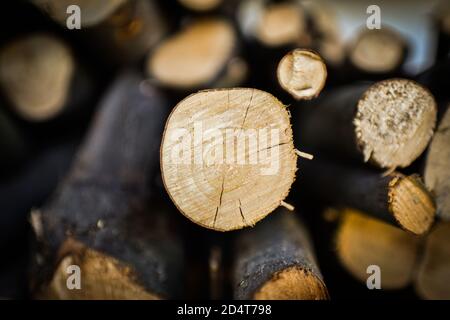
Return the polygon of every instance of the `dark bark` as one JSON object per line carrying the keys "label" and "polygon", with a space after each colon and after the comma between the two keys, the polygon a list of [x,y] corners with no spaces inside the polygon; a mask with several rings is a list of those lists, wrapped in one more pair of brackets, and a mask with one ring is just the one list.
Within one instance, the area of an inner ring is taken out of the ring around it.
{"label": "dark bark", "polygon": [[293,214],[284,209],[280,209],[264,221],[259,223],[252,229],[238,234],[234,245],[235,259],[232,273],[233,277],[233,290],[235,299],[253,299],[257,291],[265,284],[273,279],[282,271],[293,267],[311,273],[322,288],[323,292],[316,292],[318,298],[326,298],[326,289],[320,272],[318,268],[309,238],[306,230]]}
{"label": "dark bark", "polygon": [[180,296],[182,286],[183,256],[182,246],[167,216],[166,209],[151,202],[151,192],[149,185],[152,174],[158,165],[160,140],[163,125],[168,109],[164,97],[151,87],[145,87],[137,74],[127,73],[117,80],[101,103],[99,112],[71,171],[50,202],[39,211],[34,218],[34,227],[40,248],[37,253],[45,259],[35,272],[36,285],[45,291],[45,287],[55,271],[55,266],[66,254],[83,256],[78,245],[70,246],[72,239],[86,247],[118,260],[124,267],[130,267],[137,283],[149,293],[163,298]]}

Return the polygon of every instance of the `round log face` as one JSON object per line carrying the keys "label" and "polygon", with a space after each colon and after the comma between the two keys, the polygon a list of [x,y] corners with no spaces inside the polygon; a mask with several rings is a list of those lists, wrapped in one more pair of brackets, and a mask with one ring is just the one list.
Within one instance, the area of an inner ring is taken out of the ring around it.
{"label": "round log face", "polygon": [[355,118],[353,122],[354,126],[356,139],[365,161],[370,161],[382,168],[394,169],[398,167],[407,167],[424,151],[433,133],[436,121],[437,111],[436,103],[430,92],[413,81],[404,79],[390,79],[378,82],[369,88],[359,101]]}
{"label": "round log face", "polygon": [[196,22],[188,26],[177,34],[169,38],[162,43],[149,58],[147,62],[147,73],[163,84],[175,88],[185,88],[198,87],[212,81],[223,70],[227,63],[231,58],[235,48],[236,37],[232,25],[224,19],[209,19]]}
{"label": "round log face", "polygon": [[[383,29],[377,30],[368,30],[364,29],[359,35],[354,44],[349,55],[350,59],[355,66],[364,71],[375,73],[386,73],[398,68],[402,61],[405,49],[405,44],[400,36],[388,28],[384,27]],[[383,58],[379,57],[381,51],[383,54]]]}
{"label": "round log face", "polygon": [[289,114],[284,105],[270,94],[254,89],[239,88],[202,91],[186,98],[177,105],[167,121],[161,148],[161,167],[164,184],[170,197],[181,212],[195,223],[208,228],[223,231],[238,229],[253,225],[280,205],[281,201],[286,197],[295,178],[296,164],[297,157],[294,148]]}
{"label": "round log face", "polygon": [[280,86],[291,94],[295,99],[299,100],[303,99],[307,100],[318,96],[325,84],[327,75],[327,72],[325,64],[319,55],[309,50],[295,49],[283,57],[280,62],[277,69],[277,76]]}
{"label": "round log face", "polygon": [[0,55],[0,85],[13,106],[16,112],[26,119],[32,121],[42,121],[50,119],[62,111],[65,105],[75,65],[71,52],[65,44],[57,38],[46,34],[34,34],[14,41],[4,48]]}

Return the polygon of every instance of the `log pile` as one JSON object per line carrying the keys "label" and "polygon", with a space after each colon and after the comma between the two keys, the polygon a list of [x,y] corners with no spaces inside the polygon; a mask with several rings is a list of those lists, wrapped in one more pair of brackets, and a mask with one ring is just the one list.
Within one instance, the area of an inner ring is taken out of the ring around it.
{"label": "log pile", "polygon": [[[102,300],[107,299],[174,299],[197,298],[251,300],[324,300],[343,297],[371,297],[370,270],[380,271],[381,297],[401,297],[405,294],[421,299],[450,299],[450,171],[449,28],[449,12],[443,9],[427,18],[436,30],[435,63],[415,75],[404,69],[414,46],[395,24],[382,24],[380,29],[359,28],[345,38],[337,4],[328,1],[292,0],[111,0],[34,0],[5,4],[0,13],[0,231],[0,247],[5,253],[0,265],[0,297],[10,298]],[[17,23],[19,11],[28,23]]]}

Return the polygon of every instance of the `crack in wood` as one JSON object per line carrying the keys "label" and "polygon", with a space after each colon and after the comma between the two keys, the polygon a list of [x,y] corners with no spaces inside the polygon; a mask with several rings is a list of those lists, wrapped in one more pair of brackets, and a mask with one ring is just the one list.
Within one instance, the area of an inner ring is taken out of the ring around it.
{"label": "crack in wood", "polygon": [[225,176],[223,178],[221,191],[219,199],[219,203],[217,207],[216,206],[215,218],[214,216],[213,226],[215,227],[218,214],[219,210],[219,209],[221,206],[222,202],[222,198],[224,190],[224,186]]}

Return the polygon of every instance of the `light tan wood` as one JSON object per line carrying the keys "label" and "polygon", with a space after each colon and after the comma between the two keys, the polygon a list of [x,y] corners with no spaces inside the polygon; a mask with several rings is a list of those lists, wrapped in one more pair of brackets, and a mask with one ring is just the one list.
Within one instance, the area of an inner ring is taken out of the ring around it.
{"label": "light tan wood", "polygon": [[440,218],[447,221],[450,220],[450,108],[448,108],[439,125],[429,147],[424,173],[425,185],[432,191],[436,198],[437,213]]}
{"label": "light tan wood", "polygon": [[395,178],[390,181],[388,194],[389,210],[392,214],[395,220],[406,230],[418,235],[424,234],[425,232],[429,230],[435,219],[436,207],[432,196],[423,184],[419,176],[415,175],[405,176],[397,174]]}
{"label": "light tan wood", "polygon": [[378,265],[381,269],[381,285],[382,289],[396,289],[403,288],[411,283],[419,248],[420,238],[378,220],[368,217],[362,213],[353,209],[346,209],[341,212],[341,220],[336,237],[337,254],[342,264],[355,278],[365,284],[369,275],[366,268],[371,265]]}
{"label": "light tan wood", "polygon": [[[167,192],[180,211],[192,221],[204,227],[222,231],[234,230],[253,225],[279,206],[289,192],[290,187],[295,178],[297,156],[294,150],[290,117],[284,105],[269,93],[255,89],[236,88],[202,91],[192,95],[180,102],[173,110],[166,124],[161,147],[161,167],[163,179]],[[173,161],[182,153],[181,142],[186,138],[174,139],[174,135],[181,128],[189,132],[189,138],[195,133],[195,126],[201,124],[203,132],[218,130],[222,138],[213,137],[202,139],[188,138],[192,141],[189,145],[190,155],[186,154],[187,162]],[[257,144],[249,136],[258,132]]]}
{"label": "light tan wood", "polygon": [[299,5],[292,2],[284,2],[286,3],[271,4],[264,8],[262,15],[256,27],[256,35],[261,42],[268,46],[277,46],[286,45],[292,43],[296,43],[301,40],[302,37],[306,31],[306,20],[304,13]]}
{"label": "light tan wood", "polygon": [[254,299],[257,300],[324,300],[328,299],[328,293],[323,281],[314,275],[314,274],[307,270],[296,267],[290,267],[274,275],[273,278],[266,282],[255,294]]}
{"label": "light tan wood", "polygon": [[45,11],[56,21],[65,27],[68,16],[67,9],[70,5],[76,5],[80,7],[81,15],[81,27],[90,27],[100,23],[108,17],[118,8],[129,0],[52,0],[32,0],[33,3],[40,8]]}
{"label": "light tan wood", "polygon": [[365,161],[370,161],[382,168],[394,169],[398,167],[407,167],[424,151],[430,140],[435,127],[437,110],[436,103],[431,93],[426,89],[413,81],[404,79],[391,79],[378,82],[370,87],[359,101],[357,107],[357,112],[353,122],[354,124],[357,143],[364,156]]}
{"label": "light tan wood", "polygon": [[325,64],[319,55],[309,50],[299,49],[295,49],[286,54],[279,63],[277,70],[277,76],[280,86],[298,100],[308,100],[317,97],[325,85],[327,74],[327,70]]}
{"label": "light tan wood", "polygon": [[0,51],[0,87],[11,103],[16,112],[21,116],[30,121],[42,121],[53,117],[62,111],[65,105],[75,65],[70,49],[61,40],[46,34],[33,34],[17,40],[7,45]]}
{"label": "light tan wood", "polygon": [[450,223],[439,223],[429,235],[426,239],[424,249],[424,254],[418,269],[415,287],[418,294],[425,299],[431,299],[446,300],[450,299],[450,242]]}
{"label": "light tan wood", "polygon": [[[132,269],[114,258],[95,250],[84,247],[81,243],[70,240],[65,244],[77,248],[76,252],[69,253],[61,260],[53,275],[53,277],[47,288],[41,294],[40,298],[47,299],[70,300],[149,300],[161,299],[156,294],[150,293],[136,283],[134,274]],[[81,290],[75,289],[69,290],[67,286],[67,280],[70,275],[67,271],[70,265],[75,265],[80,268]]]}
{"label": "light tan wood", "polygon": [[178,0],[179,2],[187,8],[198,11],[205,11],[213,9],[219,6],[222,2],[222,0]]}
{"label": "light tan wood", "polygon": [[[376,73],[386,73],[394,70],[401,64],[404,57],[406,45],[400,35],[395,31],[383,25],[382,29],[361,29],[349,50],[350,61],[358,68],[364,71]],[[379,56],[381,52],[383,56]]]}
{"label": "light tan wood", "polygon": [[185,28],[178,33],[162,42],[149,57],[147,61],[147,71],[150,76],[155,78],[163,84],[171,87],[182,88],[198,87],[207,84],[219,76],[219,73],[226,67],[234,52],[236,43],[236,36],[233,27],[228,21],[220,19],[209,19],[195,22]]}

